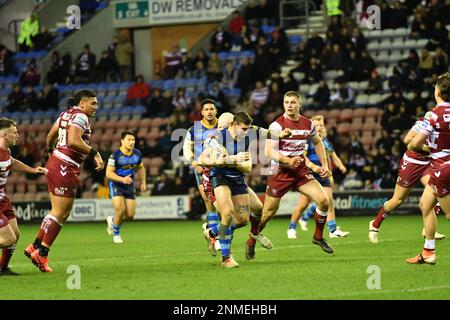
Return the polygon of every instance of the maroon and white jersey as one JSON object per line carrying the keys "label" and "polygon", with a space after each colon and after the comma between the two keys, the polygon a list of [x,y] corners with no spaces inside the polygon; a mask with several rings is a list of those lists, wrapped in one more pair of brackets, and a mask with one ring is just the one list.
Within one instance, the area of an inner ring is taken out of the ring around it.
{"label": "maroon and white jersey", "polygon": [[82,112],[82,110],[76,107],[73,107],[60,114],[60,115],[56,121],[59,127],[57,144],[55,149],[52,154],[52,155],[62,161],[79,167],[87,155],[73,148],[68,145],[68,131],[71,126],[76,126],[80,128],[84,131],[82,138],[85,143],[88,145],[91,134],[90,122],[86,114]]}
{"label": "maroon and white jersey", "polygon": [[[407,150],[403,156],[403,160],[406,161],[416,164],[421,165],[428,165],[430,162],[430,153],[425,151],[415,151]],[[411,130],[416,133],[416,134],[420,132],[420,131],[423,126],[424,118],[422,117],[416,121]],[[427,139],[427,143],[429,143],[429,139]]]}
{"label": "maroon and white jersey", "polygon": [[419,132],[426,135],[429,139],[428,143],[430,147],[431,163],[433,167],[439,166],[446,162],[450,163],[450,103],[441,103],[431,111],[427,112]]}
{"label": "maroon and white jersey", "polygon": [[9,150],[10,149],[7,150],[0,148],[0,201],[6,198],[5,186],[6,184],[9,173],[9,171],[13,163],[13,159]]}
{"label": "maroon and white jersey", "polygon": [[[269,130],[275,131],[279,133],[286,128],[291,129],[292,133],[291,137],[279,140],[279,151],[282,156],[292,157],[296,156],[300,156],[304,157],[304,152],[307,141],[311,138],[317,135],[317,133],[313,122],[309,119],[301,115],[297,121],[293,121],[287,118],[288,117],[284,114],[278,118],[269,126]],[[272,166],[280,166],[276,161],[272,160]],[[305,165],[303,161],[303,165]]]}

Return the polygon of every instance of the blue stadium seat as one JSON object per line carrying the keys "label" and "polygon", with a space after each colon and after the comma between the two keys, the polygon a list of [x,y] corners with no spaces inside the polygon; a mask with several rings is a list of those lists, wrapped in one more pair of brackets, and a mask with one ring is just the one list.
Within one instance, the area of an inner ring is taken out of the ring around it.
{"label": "blue stadium seat", "polygon": [[218,56],[218,58],[221,62],[222,63],[223,63],[228,60],[229,60],[231,56],[231,52],[219,52],[217,56]]}
{"label": "blue stadium seat", "polygon": [[152,82],[152,87],[155,88],[163,89],[164,85],[164,80],[155,80],[153,81]]}
{"label": "blue stadium seat", "polygon": [[107,1],[104,1],[100,2],[96,8],[96,10],[97,12],[108,7],[108,3]]}
{"label": "blue stadium seat", "polygon": [[187,79],[180,79],[176,80],[176,82],[175,87],[178,88],[183,87],[184,89],[187,85]]}
{"label": "blue stadium seat", "polygon": [[274,26],[264,25],[261,28],[262,32],[265,34],[271,34],[275,29],[275,27]]}
{"label": "blue stadium seat", "polygon": [[164,81],[164,85],[163,89],[166,90],[171,90],[175,89],[176,81],[174,80],[169,79],[169,80]]}

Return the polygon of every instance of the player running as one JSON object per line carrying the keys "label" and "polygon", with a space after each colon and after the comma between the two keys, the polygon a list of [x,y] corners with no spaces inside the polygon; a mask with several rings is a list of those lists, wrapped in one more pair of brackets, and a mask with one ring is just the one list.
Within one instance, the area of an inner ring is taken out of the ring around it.
{"label": "player running", "polygon": [[[338,238],[345,237],[350,233],[347,231],[343,231],[336,225],[335,211],[332,188],[332,175],[330,166],[331,158],[344,175],[346,173],[346,169],[341,160],[337,155],[333,147],[326,137],[326,131],[323,116],[319,115],[310,118],[314,123],[318,134],[324,145],[326,153],[327,165],[330,173],[328,177],[323,178],[319,175],[321,163],[313,145],[310,141],[305,148],[305,157],[306,165],[313,173],[314,178],[321,184],[327,194],[330,203],[327,218],[327,223],[330,238]],[[306,230],[307,221],[312,217],[317,207],[318,206],[314,203],[309,207],[308,212],[303,215],[300,219],[301,214],[308,206],[312,202],[309,198],[302,194],[300,194],[298,204],[293,211],[287,232],[288,239],[297,239],[296,230],[297,224],[300,220],[302,230]]]}
{"label": "player running", "polygon": [[[265,138],[280,139],[292,136],[292,133],[289,129],[285,129],[280,133],[272,131],[253,125],[252,125],[247,133],[250,143],[254,142],[258,143],[262,138],[265,142]],[[249,219],[251,223],[251,228],[257,228],[261,219],[263,205],[260,199],[252,189],[247,186],[248,195],[249,195],[250,210]],[[214,244],[219,233],[219,221],[214,223],[210,223],[208,228],[205,223],[203,226],[203,234],[208,243],[208,247],[213,256],[215,256]],[[202,182],[206,194],[219,212],[210,177],[210,169],[207,167],[203,167],[205,168],[202,175]],[[234,119],[234,115],[227,112],[221,115],[218,119],[218,132],[229,127]],[[215,145],[210,139],[218,139],[220,142],[220,137],[218,134],[217,136],[209,138],[204,142],[206,148],[202,154],[198,159],[198,163],[203,164],[205,157],[209,157],[210,152]],[[252,161],[250,160],[243,164],[236,166],[238,170],[245,174],[251,171]],[[238,227],[233,221],[231,226],[233,233]],[[212,143],[211,147],[207,149],[207,147]]]}
{"label": "player running", "polygon": [[[215,101],[211,99],[205,99],[201,101],[202,110],[201,113],[203,117],[200,122],[196,121],[193,126],[189,128],[184,140],[183,149],[183,156],[193,167],[198,189],[204,201],[207,212],[207,224],[204,228],[209,228],[213,225],[218,223],[220,219],[218,214],[212,202],[205,193],[204,185],[202,183],[202,175],[204,172],[205,168],[198,165],[197,159],[202,153],[204,149],[204,141],[208,138],[216,135],[218,123],[217,114],[217,108],[215,105]],[[208,243],[208,249],[214,257],[216,254],[216,249],[219,250],[219,243],[216,245]],[[205,172],[205,176],[210,173]]]}
{"label": "player running", "polygon": [[15,145],[19,136],[15,121],[7,118],[0,118],[0,248],[2,248],[2,254],[0,258],[0,276],[13,275],[19,275],[8,267],[10,261],[15,250],[20,234],[16,217],[10,199],[6,196],[5,188],[10,169],[11,170],[32,174],[41,174],[45,172],[43,167],[33,168],[12,157],[9,148]]}
{"label": "player running", "polygon": [[134,148],[136,137],[134,131],[123,131],[121,134],[121,147],[111,155],[108,161],[106,169],[106,177],[110,180],[109,184],[110,196],[112,200],[115,211],[114,216],[107,216],[107,231],[109,235],[113,235],[113,242],[117,244],[123,243],[121,236],[121,227],[123,219],[130,220],[134,218],[136,210],[136,201],[135,199],[136,193],[134,185],[134,176],[136,171],[141,182],[140,191],[144,193],[147,189],[145,168],[142,162],[142,156],[140,151]]}
{"label": "player running", "polygon": [[[211,167],[211,181],[219,210],[221,214],[221,221],[218,227],[218,238],[221,246],[222,260],[221,266],[225,268],[234,268],[240,266],[230,254],[230,249],[232,237],[234,229],[241,227],[246,225],[250,214],[250,203],[247,186],[244,180],[244,173],[237,169],[239,166],[242,171],[250,172],[251,168],[251,159],[249,151],[250,140],[247,134],[251,126],[252,119],[246,112],[239,112],[234,117],[232,125],[227,129],[220,130],[218,137],[210,140],[203,153],[200,164],[207,167]],[[235,227],[231,228],[233,220]]]}
{"label": "player running", "polygon": [[419,131],[409,144],[407,149],[412,151],[422,150],[427,143],[430,148],[431,162],[430,160],[431,168],[430,177],[428,183],[425,187],[419,205],[423,215],[425,231],[425,243],[422,252],[412,258],[407,259],[406,262],[412,264],[420,264],[425,263],[432,264],[436,263],[435,241],[436,225],[436,219],[432,208],[439,202],[442,209],[445,213],[448,220],[450,220],[450,74],[446,73],[438,77],[435,89],[434,94],[437,105],[433,110],[426,113],[423,123]]}
{"label": "player running", "polygon": [[91,134],[90,118],[94,117],[97,107],[97,100],[96,93],[87,89],[81,89],[75,93],[74,99],[69,102],[74,107],[69,107],[66,111],[62,112],[50,130],[47,136],[47,146],[50,156],[46,164],[48,187],[52,208],[49,214],[43,220],[35,240],[33,244],[29,244],[25,250],[25,255],[43,272],[53,272],[48,263],[48,255],[50,248],[70,214],[72,209],[77,190],[81,164],[88,156],[95,161],[95,170],[99,171],[104,168],[104,163],[99,153],[92,147],[88,145]]}
{"label": "player running", "polygon": [[[393,195],[389,200],[385,202],[383,206],[379,211],[375,219],[369,222],[369,238],[372,243],[378,243],[379,239],[379,233],[383,220],[389,216],[396,209],[402,204],[409,195],[414,185],[419,181],[423,184],[424,188],[427,184],[430,177],[430,169],[429,165],[430,161],[430,149],[428,145],[424,144],[421,150],[407,150],[401,159],[398,171],[398,176]],[[419,132],[424,123],[424,119],[420,118],[412,127],[404,138],[404,142],[407,146]],[[435,238],[440,240],[445,238],[445,235],[436,232]],[[435,225],[437,222],[435,211],[434,209],[429,219],[435,218]],[[421,235],[425,236],[425,230],[423,230]]]}
{"label": "player running", "polygon": [[322,141],[317,133],[313,122],[300,114],[301,102],[301,95],[294,91],[288,91],[283,98],[283,104],[285,113],[270,125],[269,129],[280,132],[285,128],[292,129],[292,137],[280,140],[279,145],[277,141],[267,139],[266,153],[272,160],[272,174],[268,179],[262,217],[258,229],[250,233],[246,246],[246,259],[255,259],[255,245],[258,240],[263,247],[269,249],[273,247],[271,241],[261,233],[271,218],[278,210],[281,198],[290,190],[297,190],[307,196],[318,205],[314,217],[316,224],[315,232],[312,240],[313,244],[319,245],[326,253],[334,253],[333,248],[323,239],[323,230],[326,220],[329,207],[329,200],[322,186],[318,183],[305,165],[304,150],[307,140],[310,139],[314,145],[321,164],[319,174],[323,179],[329,175],[325,150]]}

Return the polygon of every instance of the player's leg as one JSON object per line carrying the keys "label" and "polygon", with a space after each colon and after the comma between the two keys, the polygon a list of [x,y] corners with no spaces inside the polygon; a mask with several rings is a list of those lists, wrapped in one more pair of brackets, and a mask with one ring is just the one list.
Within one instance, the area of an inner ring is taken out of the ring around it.
{"label": "player's leg", "polygon": [[300,223],[302,230],[307,231],[307,221],[308,220],[304,221],[302,216],[302,218],[300,218],[302,213],[308,206],[310,202],[309,198],[302,194],[300,194],[298,202],[291,215],[289,226],[287,231],[287,235],[289,239],[296,239],[297,237],[296,232],[296,228],[299,221],[303,221]]}
{"label": "player's leg", "polygon": [[433,207],[435,206],[438,200],[434,194],[431,185],[426,185],[420,200],[419,206],[422,212],[425,229],[425,243],[423,249],[421,253],[415,257],[407,259],[407,263],[413,264],[417,264],[424,263],[434,264],[436,260],[435,247],[435,243],[436,221],[434,212],[432,212]]}
{"label": "player's leg", "polygon": [[[0,258],[0,275],[16,275],[18,274],[10,270],[8,266],[13,254],[15,251],[18,240],[20,236],[20,232],[18,226],[16,217],[11,219],[7,220],[7,224],[4,228],[0,228],[0,247],[2,247],[2,254]],[[4,238],[1,234],[2,234],[2,229],[4,229],[8,235],[9,241],[8,245],[4,246],[1,244],[4,243]],[[0,215],[0,220],[4,220],[1,217]],[[10,235],[12,231],[13,235]]]}
{"label": "player's leg", "polygon": [[[203,200],[207,211],[206,216],[206,222],[202,226],[203,232],[206,232],[207,229],[211,229],[211,233],[217,237],[218,233],[218,229],[220,221],[220,216],[219,218],[218,210],[216,210],[217,204],[215,204],[210,200],[212,194],[213,196],[212,186],[209,180],[208,181],[202,178],[197,174],[196,175],[198,189]],[[215,251],[213,250],[209,252],[215,257]],[[213,236],[211,239],[214,245],[215,243],[215,239]],[[209,197],[205,188],[208,188],[208,193],[211,193]],[[209,176],[206,177],[209,179]]]}
{"label": "player's leg", "polygon": [[314,202],[318,205],[314,214],[315,226],[315,230],[313,238],[313,244],[319,245],[322,249],[324,251],[328,253],[333,253],[334,251],[332,247],[323,239],[323,230],[326,222],[328,209],[329,209],[329,201],[327,195],[325,191],[318,181],[314,179],[298,187],[298,191],[307,196]]}
{"label": "player's leg", "polygon": [[240,265],[236,263],[230,258],[230,249],[232,232],[231,225],[233,215],[234,207],[231,191],[229,186],[223,185],[218,185],[214,190],[218,206],[221,213],[221,221],[218,230],[218,237],[220,244],[221,248],[222,260],[222,266],[227,268],[236,267]]}
{"label": "player's leg", "polygon": [[0,247],[3,248],[9,247],[16,243],[16,239],[15,234],[11,226],[9,225],[8,220],[0,215]]}
{"label": "player's leg", "polygon": [[340,229],[341,228],[337,226],[336,221],[334,202],[333,196],[333,192],[331,187],[324,187],[324,189],[326,193],[329,200],[329,208],[327,218],[327,225],[329,232],[329,237],[332,238],[337,238],[346,237],[349,233],[348,231],[344,231]]}
{"label": "player's leg", "polygon": [[127,213],[127,210],[125,202],[125,197],[121,195],[122,196],[114,196],[112,197],[112,201],[114,209],[114,214],[112,227],[113,241],[115,243],[119,244],[123,243],[122,239],[121,238],[121,228],[124,217],[126,217]]}
{"label": "player's leg", "polygon": [[383,207],[379,211],[375,219],[369,222],[369,240],[373,243],[378,243],[379,237],[379,231],[382,223],[385,218],[389,216],[392,212],[402,204],[409,195],[411,191],[411,187],[406,187],[402,186],[397,183],[395,186],[394,192],[391,198],[383,204]]}
{"label": "player's leg", "polygon": [[263,208],[261,220],[257,229],[253,230],[254,232],[249,233],[249,238],[246,244],[246,255],[247,259],[254,259],[254,248],[257,240],[262,246],[267,249],[272,249],[273,245],[270,240],[261,233],[262,231],[273,216],[274,216],[278,209],[281,198],[273,197],[266,193]]}
{"label": "player's leg", "polygon": [[[50,272],[54,271],[48,266],[48,256],[50,248],[58,235],[63,225],[68,218],[72,209],[74,201],[74,198],[51,195],[50,200],[51,198],[52,209],[48,215],[43,220],[40,227],[40,230],[36,239],[39,243],[39,237],[42,236],[39,248],[34,250],[30,255],[32,262],[43,272]],[[28,256],[26,250],[26,255]]]}
{"label": "player's leg", "polygon": [[249,187],[248,188],[248,192],[250,204],[250,213],[249,220],[251,224],[251,228],[250,232],[252,233],[256,233],[258,229],[260,221],[262,216],[263,204],[262,202],[255,192]]}
{"label": "player's leg", "polygon": [[[445,236],[444,234],[440,234],[437,230],[437,218],[436,214],[440,211],[440,206],[439,201],[434,207],[432,210],[436,220],[435,225],[436,223],[436,228],[435,239],[438,240],[442,240],[446,237]],[[420,181],[424,187],[427,185],[430,177],[429,173],[427,171],[427,174],[423,175],[420,180]],[[422,231],[422,235],[425,239],[425,228],[424,227]]]}

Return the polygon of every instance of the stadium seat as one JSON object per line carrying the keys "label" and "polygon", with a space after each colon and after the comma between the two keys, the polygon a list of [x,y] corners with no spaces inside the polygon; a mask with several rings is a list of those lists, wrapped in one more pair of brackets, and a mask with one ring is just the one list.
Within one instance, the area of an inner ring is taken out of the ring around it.
{"label": "stadium seat", "polygon": [[356,108],[355,110],[354,108],[352,115],[353,119],[359,118],[363,118],[365,115],[365,109],[363,108]]}
{"label": "stadium seat", "polygon": [[349,133],[351,125],[350,124],[350,123],[345,122],[343,123],[339,123],[337,126],[337,130],[338,134],[345,134]]}
{"label": "stadium seat", "polygon": [[375,107],[370,107],[366,109],[365,110],[365,116],[366,118],[371,117],[375,118],[376,116],[377,118],[380,109]]}
{"label": "stadium seat", "polygon": [[343,121],[350,121],[352,119],[353,109],[349,108],[344,108],[346,109],[341,110],[339,117],[340,120]]}
{"label": "stadium seat", "polygon": [[376,105],[381,102],[381,95],[379,94],[371,94],[370,96],[369,94],[368,103],[370,105]]}
{"label": "stadium seat", "polygon": [[340,114],[340,110],[338,109],[333,109],[329,111],[327,117],[328,115],[328,118],[334,119],[338,119]]}
{"label": "stadium seat", "polygon": [[368,101],[368,95],[366,94],[361,94],[356,96],[355,103],[356,106],[363,106],[367,105]]}

